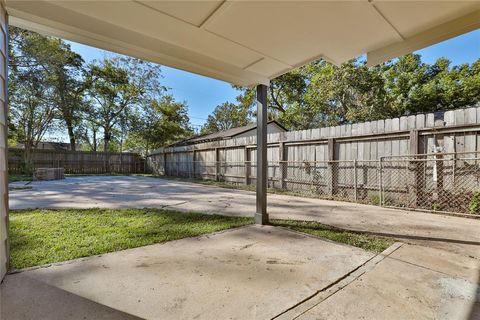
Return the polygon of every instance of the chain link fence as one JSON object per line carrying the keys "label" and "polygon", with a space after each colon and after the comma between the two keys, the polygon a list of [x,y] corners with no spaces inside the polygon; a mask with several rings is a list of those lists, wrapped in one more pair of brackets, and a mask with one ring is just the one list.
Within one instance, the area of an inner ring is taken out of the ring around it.
{"label": "chain link fence", "polygon": [[[480,214],[480,158],[477,153],[437,153],[417,155],[384,157],[374,160],[299,161],[280,161],[268,163],[268,186],[270,191],[303,196],[346,201],[409,209],[469,214]],[[194,179],[211,180],[239,185],[254,185],[256,178],[256,163],[249,161],[237,162],[173,161],[164,163],[164,175]]]}
{"label": "chain link fence", "polygon": [[477,153],[440,153],[436,154],[420,155],[406,157],[390,157],[380,159],[379,169],[381,173],[380,184],[380,203],[385,206],[398,207],[436,211],[476,214],[480,214],[480,159]]}

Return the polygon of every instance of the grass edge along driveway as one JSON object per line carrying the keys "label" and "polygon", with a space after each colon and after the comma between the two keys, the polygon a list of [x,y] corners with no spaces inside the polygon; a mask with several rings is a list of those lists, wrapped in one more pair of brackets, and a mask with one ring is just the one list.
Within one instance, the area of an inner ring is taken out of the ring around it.
{"label": "grass edge along driveway", "polygon": [[[10,241],[11,269],[18,269],[58,262],[153,244],[191,237],[243,226],[253,223],[253,218],[216,215],[160,209],[147,208],[139,209],[37,209],[15,210],[10,211]],[[392,244],[393,240],[338,229],[315,222],[310,222],[287,220],[274,220],[271,224],[310,234],[323,238],[359,247],[374,252],[380,252]]]}

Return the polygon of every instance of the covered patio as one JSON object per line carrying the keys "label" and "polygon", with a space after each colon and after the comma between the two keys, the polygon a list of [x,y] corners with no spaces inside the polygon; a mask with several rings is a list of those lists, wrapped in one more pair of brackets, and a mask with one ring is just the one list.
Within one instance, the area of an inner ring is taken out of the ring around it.
{"label": "covered patio", "polygon": [[[464,318],[477,316],[478,261],[449,252],[415,252],[416,248],[395,246],[378,255],[270,226],[251,226],[218,234],[129,250],[6,276],[2,289],[2,318],[27,319],[40,315],[47,319],[84,318],[240,318],[321,318],[334,314],[336,318],[384,317],[409,307],[422,317]],[[8,24],[150,61],[243,86],[257,86],[257,111],[256,198],[255,222],[260,225],[268,225],[267,198],[267,127],[268,85],[273,78],[319,58],[337,64],[366,53],[368,65],[374,65],[476,29],[480,27],[480,2],[476,1],[293,1],[30,1],[2,0],[0,10],[0,85],[0,130],[0,178],[2,182],[0,208],[0,278],[4,278],[9,267],[8,237],[7,110]],[[360,278],[368,284],[363,289],[358,284],[342,292],[343,298],[319,305],[347,285]],[[352,308],[361,300],[375,301],[379,308]],[[422,262],[409,262],[409,253],[428,258]],[[382,266],[378,277],[367,273],[378,265]],[[150,265],[151,260],[170,266],[166,269]],[[385,313],[391,301],[402,301]],[[412,294],[403,283],[414,286]],[[457,261],[464,267],[460,272],[456,267]],[[412,265],[423,272],[412,273]],[[389,292],[391,298],[382,300]],[[417,302],[407,305],[411,298]]]}

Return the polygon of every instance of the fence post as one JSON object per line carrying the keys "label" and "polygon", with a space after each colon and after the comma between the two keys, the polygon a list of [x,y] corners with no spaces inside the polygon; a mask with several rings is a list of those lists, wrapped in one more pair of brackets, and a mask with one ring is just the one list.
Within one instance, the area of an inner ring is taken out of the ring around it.
{"label": "fence post", "polygon": [[285,190],[286,188],[286,178],[288,167],[288,163],[286,163],[285,151],[286,151],[284,142],[280,142],[279,145],[279,162],[280,176],[280,180],[281,184],[280,185],[281,189]]}
{"label": "fence post", "polygon": [[215,148],[215,180],[217,181],[221,180],[219,178],[220,171],[219,156],[219,148]]}
{"label": "fence post", "polygon": [[120,155],[120,171],[119,169],[120,173],[124,174],[123,173],[123,153],[121,150]]}
{"label": "fence post", "polygon": [[163,168],[164,174],[165,176],[169,175],[167,173],[167,152],[166,154],[165,150],[163,150],[163,161],[164,163]]}
{"label": "fence post", "polygon": [[172,164],[172,168],[171,168],[172,170],[171,175],[173,176],[176,174],[173,172],[174,166],[174,155],[173,148],[170,153],[170,161]]}
{"label": "fence post", "polygon": [[181,177],[182,173],[181,168],[180,170],[181,164],[181,155],[184,153],[182,152],[177,152],[176,155],[176,159],[177,173],[177,177]]}
{"label": "fence post", "polygon": [[379,205],[382,206],[384,205],[383,196],[383,158],[385,157],[380,157],[379,160]]}
{"label": "fence post", "polygon": [[197,150],[193,149],[192,160],[192,169],[193,173],[192,176],[194,180],[196,176],[196,151]]}
{"label": "fence post", "polygon": [[337,166],[335,162],[335,139],[333,138],[329,138],[328,141],[328,166],[327,170],[329,179],[331,181],[327,181],[328,189],[328,194],[331,198],[332,197],[336,194],[337,179],[336,168]]}
{"label": "fence post", "polygon": [[444,186],[444,158],[442,154],[439,155],[435,154],[435,161],[437,169],[437,174],[436,189],[437,199],[441,204],[445,199],[446,201]]}
{"label": "fence post", "polygon": [[82,151],[80,159],[79,170],[76,172],[83,173],[84,171],[84,154]]}
{"label": "fence post", "polygon": [[419,148],[419,137],[418,130],[411,130],[409,135],[410,153],[413,157],[410,162],[410,167],[413,172],[414,179],[413,180],[413,185],[409,189],[409,195],[410,201],[413,205],[413,207],[417,207],[420,203],[424,186],[422,179],[422,165],[426,165],[418,160]]}
{"label": "fence post", "polygon": [[357,177],[357,160],[355,159],[353,160],[354,174],[354,200],[357,201],[358,199],[358,194]]}
{"label": "fence post", "polygon": [[[456,155],[453,155],[452,159],[453,163],[452,170],[452,189],[455,190],[456,184]],[[477,157],[476,154],[475,157]]]}
{"label": "fence post", "polygon": [[250,159],[249,155],[249,151],[246,145],[244,148],[244,169],[245,181],[245,185],[249,185],[249,163]]}

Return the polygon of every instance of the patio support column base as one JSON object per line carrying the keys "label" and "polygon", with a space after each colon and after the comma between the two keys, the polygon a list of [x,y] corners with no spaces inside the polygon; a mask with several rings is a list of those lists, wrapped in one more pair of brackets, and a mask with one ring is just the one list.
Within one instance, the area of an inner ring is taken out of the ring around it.
{"label": "patio support column base", "polygon": [[264,225],[269,223],[269,219],[267,211],[267,176],[268,172],[267,161],[267,85],[258,85],[257,88],[256,98],[257,102],[257,156],[256,163],[257,161],[256,200],[256,204],[255,223],[258,224]]}
{"label": "patio support column base", "polygon": [[255,224],[264,225],[268,225],[269,223],[269,218],[268,214],[255,213]]}

